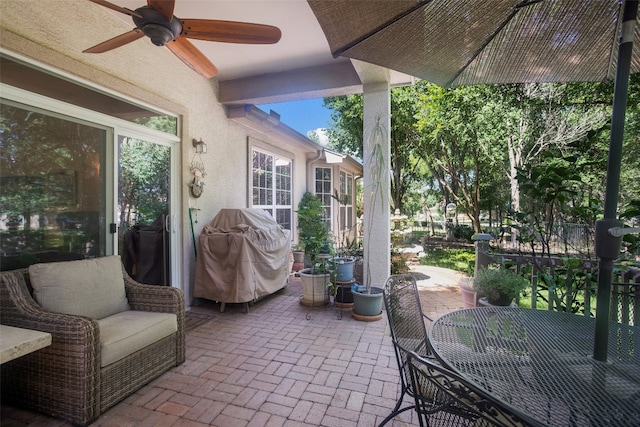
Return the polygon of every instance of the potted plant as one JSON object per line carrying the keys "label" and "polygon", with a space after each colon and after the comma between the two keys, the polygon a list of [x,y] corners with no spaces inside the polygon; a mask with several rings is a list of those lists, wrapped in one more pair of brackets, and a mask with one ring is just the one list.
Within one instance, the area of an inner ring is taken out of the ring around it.
{"label": "potted plant", "polygon": [[515,297],[530,284],[524,277],[518,275],[510,270],[501,267],[499,268],[483,268],[478,271],[473,281],[473,285],[476,292],[480,295],[487,298],[488,303],[493,305],[506,306],[510,305]]}
{"label": "potted plant", "polygon": [[336,296],[338,295],[339,287],[340,287],[337,283],[333,281],[329,281],[326,286],[327,286],[327,290],[329,297],[329,303],[331,304],[335,304],[336,302]]}
{"label": "potted plant", "polygon": [[[349,243],[349,234],[342,229],[340,221],[340,215],[338,215],[338,235],[336,239],[337,241],[337,256],[333,257],[331,260],[334,265],[335,274],[332,275],[332,280],[335,282],[347,283],[352,281],[354,276],[354,272],[355,258],[349,255],[346,249]],[[340,205],[347,206],[349,199],[347,194],[340,195],[337,189],[334,189],[334,193],[331,197],[337,201]]]}
{"label": "potted plant", "polygon": [[[389,171],[386,166],[382,141],[386,130],[381,117],[378,117],[376,123],[373,127],[369,136],[372,148],[365,162],[371,175],[370,183],[363,189],[371,201],[370,210],[383,209],[383,204],[388,203],[388,197],[385,193],[383,181],[388,178]],[[364,272],[364,286],[359,286],[357,282],[353,284],[352,289],[354,304],[352,315],[355,319],[365,321],[374,321],[382,319],[383,288],[371,286],[372,276],[369,262],[365,262],[366,268]],[[365,238],[364,242],[365,248],[365,253],[370,253],[371,238]],[[367,231],[371,232],[373,225],[373,215],[369,214]]]}
{"label": "potted plant", "polygon": [[293,261],[292,270],[292,271],[297,273],[298,272],[304,268],[304,259],[305,255],[304,248],[299,246],[300,245],[296,245],[292,250]]}
{"label": "potted plant", "polygon": [[[332,281],[338,282],[339,286],[337,290],[335,301],[338,306],[349,308],[353,308],[353,298],[351,285],[355,282],[364,283],[363,276],[363,254],[362,241],[355,236],[351,237],[350,232],[342,228],[340,222],[340,215],[338,215],[338,221],[339,233],[337,237],[337,256],[332,259],[334,269],[335,273],[332,277]],[[344,195],[340,196],[336,189],[332,197],[344,208],[349,202],[349,195]]]}
{"label": "potted plant", "polygon": [[321,202],[317,196],[310,192],[306,192],[298,204],[298,221],[299,241],[310,261],[310,267],[298,271],[302,283],[303,293],[300,302],[306,305],[325,305],[328,301],[328,290],[327,285],[330,281],[330,266],[328,260],[331,256],[330,233],[328,226],[323,220],[324,211]]}

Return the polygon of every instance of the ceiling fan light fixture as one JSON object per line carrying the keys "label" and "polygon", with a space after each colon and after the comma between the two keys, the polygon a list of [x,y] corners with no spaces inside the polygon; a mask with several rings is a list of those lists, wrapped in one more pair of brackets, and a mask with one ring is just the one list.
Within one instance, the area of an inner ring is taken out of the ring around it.
{"label": "ceiling fan light fixture", "polygon": [[143,6],[135,10],[141,17],[133,16],[134,23],[146,36],[150,38],[153,44],[157,46],[164,46],[170,41],[180,36],[182,32],[182,25],[178,19],[174,17],[170,22],[166,19],[162,13],[157,10],[147,6]]}
{"label": "ceiling fan light fixture", "polygon": [[157,46],[163,46],[167,43],[172,40],[176,37],[171,30],[161,25],[155,24],[146,24],[142,29],[145,35],[150,38],[153,44]]}

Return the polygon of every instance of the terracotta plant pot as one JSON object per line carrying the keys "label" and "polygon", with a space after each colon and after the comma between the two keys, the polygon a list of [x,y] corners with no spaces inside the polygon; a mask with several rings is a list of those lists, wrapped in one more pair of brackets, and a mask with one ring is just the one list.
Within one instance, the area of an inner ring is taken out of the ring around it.
{"label": "terracotta plant pot", "polygon": [[304,251],[293,251],[293,262],[292,271],[297,272],[303,269],[304,269],[304,263],[305,259],[304,258],[305,256]]}
{"label": "terracotta plant pot", "polygon": [[463,305],[464,308],[472,308],[476,307],[479,299],[477,294],[473,288],[473,278],[461,278],[458,282],[459,287],[462,295]]}

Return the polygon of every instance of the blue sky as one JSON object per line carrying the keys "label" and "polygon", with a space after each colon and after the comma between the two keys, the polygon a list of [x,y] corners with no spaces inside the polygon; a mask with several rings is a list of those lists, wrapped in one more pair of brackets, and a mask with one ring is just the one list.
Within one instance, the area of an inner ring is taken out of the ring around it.
{"label": "blue sky", "polygon": [[258,105],[259,108],[266,112],[273,110],[280,115],[280,121],[306,136],[308,131],[320,128],[327,128],[330,120],[330,115],[332,110],[327,109],[323,107],[323,98],[300,101],[270,104]]}

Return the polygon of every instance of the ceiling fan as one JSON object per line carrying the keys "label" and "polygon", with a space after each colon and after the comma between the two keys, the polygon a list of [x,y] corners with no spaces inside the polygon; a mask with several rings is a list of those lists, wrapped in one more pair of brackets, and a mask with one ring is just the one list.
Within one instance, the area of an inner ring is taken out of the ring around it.
{"label": "ceiling fan", "polygon": [[88,0],[105,7],[126,14],[132,17],[136,27],[132,30],[83,51],[87,53],[103,53],[139,39],[146,35],[155,45],[168,47],[175,55],[196,72],[207,78],[215,76],[219,70],[187,39],[194,39],[219,42],[250,44],[271,44],[276,43],[280,40],[281,32],[277,27],[259,24],[219,20],[191,19],[180,19],[173,15],[175,0],[147,0],[147,6],[143,6],[135,10],[124,8],[104,0]]}

